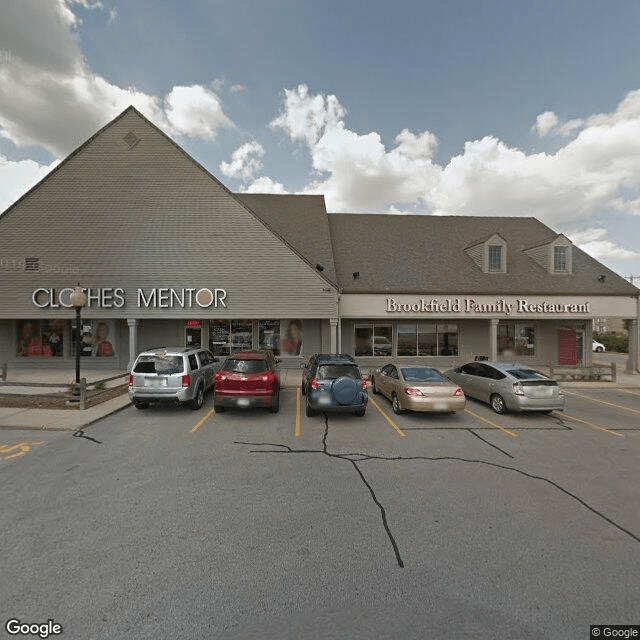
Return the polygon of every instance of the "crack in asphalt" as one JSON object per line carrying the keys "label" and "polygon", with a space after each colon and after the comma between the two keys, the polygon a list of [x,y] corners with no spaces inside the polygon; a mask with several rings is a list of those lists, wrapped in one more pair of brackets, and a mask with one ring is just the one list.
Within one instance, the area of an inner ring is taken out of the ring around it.
{"label": "crack in asphalt", "polygon": [[475,428],[469,428],[464,430],[467,431],[488,445],[496,449],[513,460],[514,456],[505,451],[496,445],[481,437],[479,434],[475,433]]}
{"label": "crack in asphalt", "polygon": [[[402,559],[398,545],[388,523],[386,511],[376,494],[357,463],[371,460],[392,461],[412,461],[419,460],[433,462],[447,461],[482,465],[519,474],[529,479],[545,482],[572,499],[576,501],[589,511],[634,540],[640,543],[640,536],[635,534],[604,514],[570,491],[548,478],[530,473],[514,467],[484,460],[475,459],[456,456],[391,456],[375,455],[358,452],[342,453],[333,453],[328,450],[327,440],[329,429],[328,415],[324,413],[325,428],[322,440],[322,449],[295,449],[288,445],[279,443],[234,441],[235,444],[264,447],[280,447],[272,449],[251,449],[249,453],[310,454],[321,454],[333,458],[348,461],[354,468],[362,482],[368,490],[374,502],[380,511],[382,522],[384,529],[393,549],[398,566],[404,569],[404,563]],[[460,429],[467,431],[494,448],[513,459],[513,456],[479,436],[474,429]],[[553,416],[558,423],[567,429],[572,430],[559,416]]]}
{"label": "crack in asphalt", "polygon": [[102,444],[102,441],[97,440],[97,439],[90,436],[86,435],[82,429],[78,429],[72,433],[73,438],[74,437],[83,438],[89,440],[98,444]]}

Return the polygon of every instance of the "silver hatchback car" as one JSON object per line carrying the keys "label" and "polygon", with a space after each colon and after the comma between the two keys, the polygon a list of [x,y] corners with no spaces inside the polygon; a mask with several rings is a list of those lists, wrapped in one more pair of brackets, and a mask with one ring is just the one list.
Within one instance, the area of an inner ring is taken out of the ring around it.
{"label": "silver hatchback car", "polygon": [[482,361],[469,363],[445,372],[446,376],[462,388],[466,396],[488,403],[497,414],[504,414],[507,410],[522,411],[543,411],[564,410],[565,397],[556,381],[535,370],[513,363]]}
{"label": "silver hatchback car", "polygon": [[138,355],[129,378],[129,398],[137,409],[147,408],[151,402],[162,402],[189,403],[194,410],[202,407],[206,391],[213,387],[215,374],[220,365],[219,361],[208,350],[201,348],[175,348],[165,347],[142,352]]}

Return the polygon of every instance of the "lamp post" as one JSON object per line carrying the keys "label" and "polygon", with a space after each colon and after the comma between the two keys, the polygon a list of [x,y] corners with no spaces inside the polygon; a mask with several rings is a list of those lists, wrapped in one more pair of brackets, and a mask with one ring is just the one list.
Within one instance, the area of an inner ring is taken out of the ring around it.
{"label": "lamp post", "polygon": [[76,364],[75,379],[74,395],[80,395],[80,362],[81,340],[81,310],[87,303],[87,297],[83,290],[78,284],[70,295],[70,301],[76,310],[76,324],[75,347]]}

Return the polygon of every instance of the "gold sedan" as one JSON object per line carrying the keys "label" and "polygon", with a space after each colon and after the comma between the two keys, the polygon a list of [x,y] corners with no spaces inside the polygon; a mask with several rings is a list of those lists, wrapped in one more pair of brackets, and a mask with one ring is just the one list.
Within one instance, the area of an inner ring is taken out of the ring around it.
{"label": "gold sedan", "polygon": [[383,367],[374,371],[371,376],[371,389],[374,394],[380,393],[391,400],[393,409],[397,415],[407,410],[429,412],[455,413],[465,408],[466,398],[461,388],[446,378],[438,371],[432,368],[388,364]]}

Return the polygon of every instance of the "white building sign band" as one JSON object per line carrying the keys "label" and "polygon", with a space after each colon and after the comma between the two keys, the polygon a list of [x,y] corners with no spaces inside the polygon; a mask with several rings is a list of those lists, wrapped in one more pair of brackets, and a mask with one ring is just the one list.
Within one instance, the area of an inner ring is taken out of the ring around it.
{"label": "white building sign band", "polygon": [[460,314],[492,314],[503,315],[540,313],[545,314],[591,314],[590,302],[574,303],[552,302],[545,301],[539,302],[533,302],[527,299],[519,298],[512,302],[504,298],[499,298],[488,302],[484,301],[479,301],[473,298],[461,298],[429,299],[423,298],[412,302],[401,301],[395,298],[386,298],[386,312],[395,313]]}

